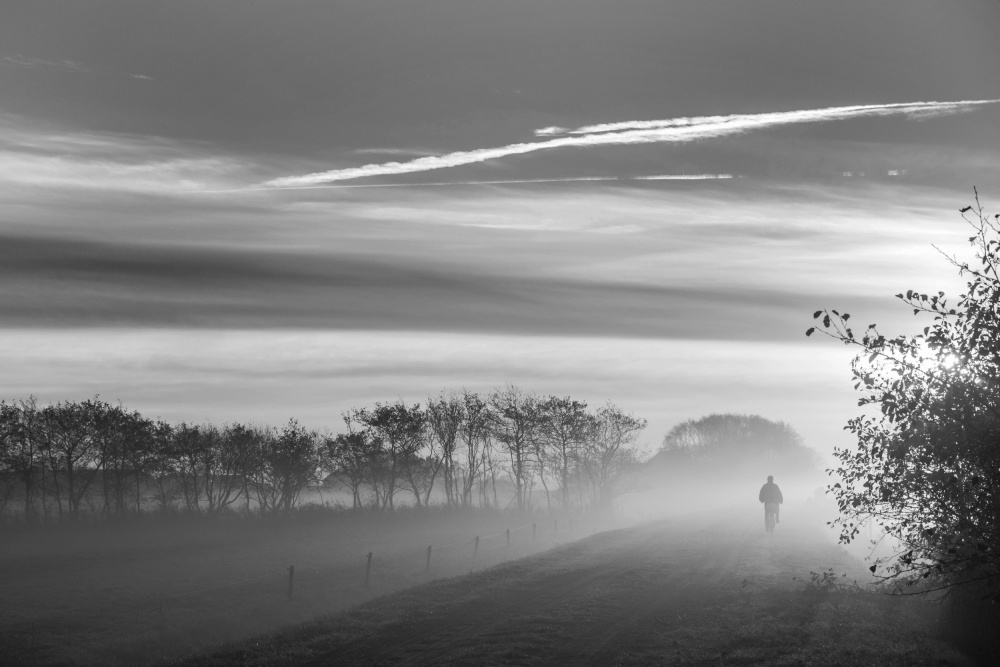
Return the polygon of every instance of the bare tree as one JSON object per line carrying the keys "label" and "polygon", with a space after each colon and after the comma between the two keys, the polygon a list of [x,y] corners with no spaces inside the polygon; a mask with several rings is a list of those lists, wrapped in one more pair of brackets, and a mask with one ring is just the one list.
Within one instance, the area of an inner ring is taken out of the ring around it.
{"label": "bare tree", "polygon": [[292,418],[280,432],[270,428],[260,442],[262,449],[260,456],[262,464],[256,472],[255,487],[261,512],[290,513],[301,493],[308,485],[316,480],[320,467],[316,433],[308,431]]}
{"label": "bare tree", "polygon": [[2,459],[0,467],[12,477],[7,493],[12,494],[17,486],[12,481],[17,480],[23,488],[24,508],[25,520],[32,521],[36,515],[34,508],[35,478],[41,474],[41,449],[37,441],[38,433],[38,410],[35,397],[31,396],[27,399],[12,403],[0,402],[0,455]]}
{"label": "bare tree", "polygon": [[447,505],[458,505],[460,501],[459,485],[456,476],[456,463],[455,456],[461,430],[465,419],[465,408],[462,398],[453,394],[446,397],[443,393],[436,399],[428,399],[426,415],[429,432],[430,447],[432,455],[436,454],[440,461],[440,465],[443,475]]}
{"label": "bare tree", "polygon": [[202,429],[205,446],[202,450],[202,473],[204,494],[209,512],[214,513],[230,507],[241,497],[245,488],[254,449],[252,445],[255,435],[250,427],[237,423],[227,425],[222,431],[214,427]]}
{"label": "bare tree", "polygon": [[458,435],[464,446],[464,463],[461,467],[462,478],[461,485],[461,504],[467,506],[472,504],[473,493],[477,480],[481,480],[480,489],[481,498],[485,484],[485,479],[487,474],[485,463],[485,452],[492,447],[492,414],[488,404],[476,393],[464,390],[461,396],[462,408],[464,418],[459,426]]}
{"label": "bare tree", "polygon": [[[362,505],[361,488],[364,483],[370,482],[371,472],[371,463],[378,446],[372,439],[370,431],[366,430],[354,431],[349,429],[349,433],[340,433],[334,437],[326,436],[323,441],[323,447],[333,473],[345,479],[352,494],[352,509],[359,509]],[[350,429],[350,421],[345,416],[345,421]]]}
{"label": "bare tree", "polygon": [[[392,404],[377,403],[373,409],[353,409],[347,416],[350,421],[370,430],[374,441],[381,444],[379,456],[372,461],[373,481],[376,493],[383,495],[382,506],[393,510],[395,503],[395,493],[402,487],[410,466],[423,445],[424,415],[418,403],[408,407],[402,400]],[[413,490],[418,506],[420,502],[419,490]]]}
{"label": "bare tree", "polygon": [[581,464],[590,484],[593,502],[599,506],[607,506],[615,496],[627,476],[637,465],[638,457],[635,451],[631,448],[647,425],[646,420],[624,412],[609,401],[605,406],[597,410],[595,417],[595,426],[591,437],[582,453]]}
{"label": "bare tree", "polygon": [[98,449],[95,442],[95,418],[98,411],[103,409],[104,404],[96,398],[80,403],[66,402],[48,406],[42,409],[40,423],[42,452],[52,474],[53,490],[60,518],[67,517],[74,521],[79,520],[81,503],[99,473],[99,462]]}
{"label": "bare tree", "polygon": [[175,459],[173,452],[174,434],[174,427],[161,420],[157,420],[150,428],[148,449],[150,453],[148,461],[144,467],[146,475],[155,489],[155,497],[159,511],[165,512],[173,508],[180,495],[180,488]]}
{"label": "bare tree", "polygon": [[198,513],[201,509],[202,488],[204,483],[202,476],[202,463],[205,457],[203,450],[207,448],[207,438],[203,437],[201,426],[182,423],[172,429],[171,443],[165,453],[170,457],[173,469],[187,510]]}
{"label": "bare tree", "polygon": [[540,459],[548,462],[555,470],[559,480],[562,509],[568,509],[570,505],[570,489],[573,470],[578,463],[580,453],[592,437],[596,422],[587,411],[587,403],[566,397],[550,396],[539,404],[540,427],[541,435]]}
{"label": "bare tree", "polygon": [[115,406],[100,404],[94,415],[94,439],[97,450],[97,466],[101,471],[101,488],[103,499],[103,512],[107,515],[123,516],[130,505],[130,494],[137,485],[136,478],[141,476],[143,472],[139,466],[142,457],[136,457],[136,451],[144,447],[146,443],[143,433],[144,420],[138,412],[127,412],[121,404]]}
{"label": "bare tree", "polygon": [[537,400],[533,395],[526,394],[514,385],[508,385],[501,389],[494,390],[489,397],[489,402],[495,414],[492,431],[495,438],[504,448],[509,462],[508,472],[515,488],[514,500],[518,513],[526,509],[526,494],[531,484],[532,460],[539,424]]}

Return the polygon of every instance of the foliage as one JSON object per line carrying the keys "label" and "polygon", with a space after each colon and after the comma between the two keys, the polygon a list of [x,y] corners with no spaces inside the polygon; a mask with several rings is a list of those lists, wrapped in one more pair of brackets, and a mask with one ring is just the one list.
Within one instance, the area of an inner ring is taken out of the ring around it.
{"label": "foliage", "polygon": [[807,471],[815,467],[815,454],[805,446],[801,437],[790,425],[780,421],[773,421],[757,415],[731,414],[712,414],[696,420],[689,420],[676,425],[664,436],[659,458],[681,472],[692,467],[709,469],[715,474],[752,470],[764,474]]}
{"label": "foliage", "polygon": [[856,539],[864,522],[875,522],[902,545],[893,555],[875,560],[872,572],[917,591],[946,589],[962,583],[981,582],[995,598],[1000,596],[1000,277],[997,272],[1000,255],[1000,215],[986,216],[976,193],[975,204],[959,211],[974,232],[969,238],[978,261],[972,265],[948,257],[961,275],[968,277],[967,289],[952,306],[942,293],[928,295],[911,290],[895,296],[918,314],[929,316],[932,321],[920,334],[885,337],[873,323],[859,336],[849,326],[850,314],[821,310],[813,314],[818,324],[805,333],[820,332],[862,350],[852,364],[855,387],[861,394],[859,406],[878,406],[877,414],[856,416],[846,427],[857,439],[857,447],[835,450],[838,466],[829,472],[840,480],[830,486],[842,514],[836,522],[842,543]]}

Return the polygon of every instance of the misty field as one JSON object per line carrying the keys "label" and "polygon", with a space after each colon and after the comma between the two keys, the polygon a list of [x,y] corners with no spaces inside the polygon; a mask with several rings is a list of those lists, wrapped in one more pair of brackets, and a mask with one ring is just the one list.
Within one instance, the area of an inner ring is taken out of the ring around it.
{"label": "misty field", "polygon": [[384,665],[650,665],[673,664],[696,665],[965,665],[973,662],[945,641],[944,608],[915,598],[891,597],[858,590],[847,582],[866,579],[864,564],[824,538],[812,516],[788,517],[774,535],[765,535],[757,512],[746,509],[723,511],[713,510],[607,532],[471,576],[436,582],[374,600],[348,612],[308,622],[274,635],[258,637],[185,660],[186,666],[379,664]]}
{"label": "misty field", "polygon": [[[441,509],[420,512],[400,510],[395,513],[307,511],[276,520],[215,519],[199,521],[184,517],[132,524],[69,526],[40,531],[8,532],[0,543],[0,664],[147,664],[184,655],[201,648],[341,610],[386,593],[438,578],[474,571],[542,550],[610,526],[593,518],[558,519],[539,516],[516,521],[500,513]],[[368,552],[373,553],[368,587],[364,586]],[[294,566],[293,591],[289,600],[289,566]],[[427,546],[432,546],[429,568]]]}
{"label": "misty field", "polygon": [[[819,514],[804,503],[789,505],[775,534],[765,535],[758,507],[744,506],[643,521],[638,513],[601,522],[593,517],[534,517],[518,522],[499,512],[400,511],[394,514],[302,512],[293,521],[175,521],[13,533],[0,546],[0,634],[0,664],[131,665],[178,661],[188,665],[296,664],[689,664],[693,665],[788,664],[975,664],[944,639],[952,630],[942,605],[860,591],[850,581],[867,582],[865,563],[832,543]],[[364,586],[367,552],[373,553],[369,587]],[[292,595],[289,599],[289,565],[295,565]]]}

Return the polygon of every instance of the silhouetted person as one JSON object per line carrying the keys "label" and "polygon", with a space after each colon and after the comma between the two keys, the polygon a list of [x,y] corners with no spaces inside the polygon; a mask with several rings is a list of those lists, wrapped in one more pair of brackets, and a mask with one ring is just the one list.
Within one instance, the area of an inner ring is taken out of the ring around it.
{"label": "silhouetted person", "polygon": [[759,494],[759,501],[765,505],[765,529],[768,530],[767,519],[768,515],[773,513],[775,523],[779,523],[779,507],[783,500],[782,494],[779,487],[773,483],[773,476],[768,476],[766,484],[761,487]]}

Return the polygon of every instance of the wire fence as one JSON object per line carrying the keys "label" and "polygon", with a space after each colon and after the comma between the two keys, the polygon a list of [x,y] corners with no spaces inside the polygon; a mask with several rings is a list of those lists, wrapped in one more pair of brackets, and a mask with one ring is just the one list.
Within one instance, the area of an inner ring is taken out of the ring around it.
{"label": "wire fence", "polygon": [[[439,531],[423,540],[411,536],[400,549],[401,539],[372,540],[368,549],[333,555],[325,562],[315,557],[270,568],[255,575],[189,588],[175,587],[158,580],[159,594],[109,595],[92,605],[46,604],[37,599],[19,609],[4,608],[0,613],[0,665],[37,665],[56,664],[143,665],[172,660],[215,644],[247,639],[253,635],[342,610],[378,596],[440,578],[469,573],[549,549],[608,528],[607,518],[579,515],[524,522],[482,534],[472,532],[457,538],[454,530]],[[134,588],[148,591],[151,586],[135,581]]]}

